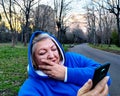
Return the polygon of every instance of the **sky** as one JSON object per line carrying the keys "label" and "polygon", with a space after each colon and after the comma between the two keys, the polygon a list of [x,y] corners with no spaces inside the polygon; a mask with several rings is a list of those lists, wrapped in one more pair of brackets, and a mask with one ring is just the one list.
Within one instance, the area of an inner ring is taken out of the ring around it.
{"label": "sky", "polygon": [[[71,7],[71,12],[74,13],[75,13],[78,14],[76,13],[80,14],[85,12],[85,8],[83,7],[87,6],[85,5],[90,3],[90,0],[73,0],[71,4],[70,4],[72,8]],[[54,0],[41,0],[40,3],[41,4],[46,4],[51,6],[52,7],[54,6],[52,4],[54,3],[52,1]],[[71,0],[66,0],[69,1]]]}
{"label": "sky", "polygon": [[[71,2],[70,6],[71,8],[70,15],[72,13],[77,14],[81,14],[85,12],[85,8],[84,8],[86,4],[89,4],[90,2],[90,0],[72,0],[72,4]],[[35,2],[40,1],[40,4],[50,5],[53,9],[53,1],[55,0],[34,0],[37,1]],[[64,0],[68,2],[69,1],[71,1],[71,0]]]}

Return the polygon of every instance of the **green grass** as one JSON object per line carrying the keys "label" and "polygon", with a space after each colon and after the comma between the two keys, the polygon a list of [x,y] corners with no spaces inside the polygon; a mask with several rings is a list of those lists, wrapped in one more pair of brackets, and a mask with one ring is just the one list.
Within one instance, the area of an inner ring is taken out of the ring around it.
{"label": "green grass", "polygon": [[120,47],[115,46],[117,45],[111,45],[109,48],[108,45],[104,44],[95,46],[91,44],[89,44],[90,46],[98,49],[110,52],[115,53],[120,55]]}
{"label": "green grass", "polygon": [[26,78],[27,77],[27,73],[26,68],[28,63],[27,60],[27,47],[21,46],[22,45],[18,46],[15,46],[13,49],[10,44],[0,44],[0,96],[17,96],[18,91],[21,85]]}
{"label": "green grass", "polygon": [[68,51],[68,49],[70,45],[68,44],[64,44],[61,46],[63,46],[65,51]]}

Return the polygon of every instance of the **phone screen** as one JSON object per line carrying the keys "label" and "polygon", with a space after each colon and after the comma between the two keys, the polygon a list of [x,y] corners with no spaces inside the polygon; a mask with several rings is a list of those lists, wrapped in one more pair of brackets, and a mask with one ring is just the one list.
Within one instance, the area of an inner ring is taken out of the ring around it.
{"label": "phone screen", "polygon": [[110,66],[110,63],[106,63],[102,65],[95,69],[94,75],[92,80],[93,82],[92,90],[96,85],[96,84],[106,76]]}

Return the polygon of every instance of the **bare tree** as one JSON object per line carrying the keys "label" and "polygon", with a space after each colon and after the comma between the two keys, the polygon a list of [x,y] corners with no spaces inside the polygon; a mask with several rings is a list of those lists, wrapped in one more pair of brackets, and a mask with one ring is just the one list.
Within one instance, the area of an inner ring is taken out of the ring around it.
{"label": "bare tree", "polygon": [[[18,0],[14,0],[14,1],[21,9],[23,11],[24,14],[24,17],[25,17],[25,23],[23,27],[23,30],[22,33],[23,33],[23,42],[24,42],[24,44],[26,46],[27,45],[27,38],[28,38],[28,28],[30,24],[29,19],[30,19],[30,12],[32,8],[35,4],[37,4],[37,2],[34,2],[34,0],[22,0],[19,3]],[[21,4],[23,4],[23,6]],[[21,3],[21,2],[23,2]]]}
{"label": "bare tree", "polygon": [[91,15],[89,11],[89,8],[87,6],[87,17],[86,15],[87,23],[87,28],[88,38],[88,42],[89,42],[93,41],[91,39],[91,26],[92,28],[91,21],[91,17],[90,19]]}
{"label": "bare tree", "polygon": [[56,28],[55,24],[55,20],[54,11],[50,6],[41,4],[41,6],[38,2],[38,5],[35,10],[34,12],[33,10],[33,14],[34,20],[33,19],[34,23],[34,29],[37,30],[41,30],[49,32],[55,34],[56,31],[55,26]]}
{"label": "bare tree", "polygon": [[[109,2],[108,0],[109,9],[107,9],[111,12],[109,13],[113,13],[116,17],[117,24],[118,34],[118,41],[119,39],[118,44],[119,48],[120,46],[120,0],[110,0]],[[110,4],[110,2],[111,2],[111,3]]]}
{"label": "bare tree", "polygon": [[[117,29],[118,33],[118,45],[120,48],[120,0],[106,0],[108,1],[102,0],[104,3],[104,5],[101,5],[99,2],[100,6],[101,6],[107,10],[111,13],[112,13],[116,16],[116,20],[117,24],[116,22],[117,26],[118,31]],[[96,2],[96,1],[95,0],[95,2]]]}
{"label": "bare tree", "polygon": [[112,18],[113,20],[112,15],[107,11],[109,10],[105,10],[101,5],[103,5],[103,2],[97,2],[97,3],[93,1],[92,2],[92,3],[94,7],[91,8],[91,6],[89,7],[87,7],[88,12],[87,15],[88,25],[88,29],[89,35],[88,33],[89,39],[89,40],[94,42],[94,44],[98,43],[103,44],[109,44],[110,47],[110,43],[111,29],[113,28],[111,28],[113,24],[112,25],[112,21],[113,23]]}
{"label": "bare tree", "polygon": [[[111,31],[111,24],[112,26],[111,22],[112,18],[111,20],[111,14],[106,10],[102,7],[101,8],[100,4],[96,4],[98,5],[96,8],[99,15],[98,16],[98,29],[97,27],[98,31],[99,32],[100,32],[100,33],[99,37],[100,35],[100,41],[102,42],[98,42],[102,44],[100,45],[103,46],[101,45],[106,43],[110,45],[110,41]],[[103,6],[103,1],[102,4]],[[99,34],[99,33],[96,33],[98,34]],[[106,42],[107,41],[109,42]]]}
{"label": "bare tree", "polygon": [[102,24],[103,26],[102,21],[102,12],[103,8],[102,10],[101,6],[98,5],[98,6],[97,10],[99,15],[98,20],[98,29],[100,33],[100,37],[101,41],[100,39],[101,43],[100,41],[101,45],[104,43],[103,37],[104,37],[103,28]]}
{"label": "bare tree", "polygon": [[105,40],[106,45],[107,43],[109,48],[110,47],[111,39],[110,41],[111,37],[112,30],[113,20],[112,15],[106,10],[104,10],[104,14],[103,23],[104,28],[103,26],[104,30]]}
{"label": "bare tree", "polygon": [[4,11],[5,16],[8,22],[10,27],[10,31],[12,32],[12,47],[16,46],[15,45],[15,39],[16,37],[15,38],[16,33],[16,29],[14,25],[12,24],[15,24],[15,20],[14,19],[16,12],[15,11],[14,2],[11,0],[5,0],[7,1],[2,0],[0,3],[1,4]]}
{"label": "bare tree", "polygon": [[56,22],[58,30],[58,35],[57,36],[60,42],[61,42],[61,38],[65,33],[66,28],[64,24],[64,20],[68,11],[70,11],[69,6],[72,1],[66,2],[66,0],[54,0],[54,6],[55,14]]}
{"label": "bare tree", "polygon": [[97,41],[96,32],[96,22],[95,9],[93,4],[92,7],[87,6],[87,14],[88,28],[88,39],[90,40],[91,44],[92,42],[95,46]]}

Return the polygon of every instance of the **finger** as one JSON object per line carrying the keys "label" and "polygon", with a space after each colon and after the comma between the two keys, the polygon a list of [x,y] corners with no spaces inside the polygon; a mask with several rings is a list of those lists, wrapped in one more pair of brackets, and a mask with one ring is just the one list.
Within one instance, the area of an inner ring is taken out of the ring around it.
{"label": "finger", "polygon": [[49,61],[51,60],[42,59],[41,62],[46,63],[44,64],[53,66],[54,64],[54,62]]}
{"label": "finger", "polygon": [[50,77],[55,78],[55,74],[51,71],[45,70],[42,71]]}
{"label": "finger", "polygon": [[96,85],[95,90],[96,88],[98,93],[99,93],[104,90],[104,88],[106,85],[108,81],[109,77],[110,76],[107,76],[105,77]]}
{"label": "finger", "polygon": [[50,76],[51,75],[51,71],[47,70],[43,70],[44,73]]}
{"label": "finger", "polygon": [[82,95],[90,90],[92,86],[92,81],[93,80],[89,79],[78,92],[78,95],[76,96],[82,96]]}
{"label": "finger", "polygon": [[38,66],[40,70],[51,70],[51,66],[47,65],[40,65]]}
{"label": "finger", "polygon": [[107,96],[108,94],[108,89],[109,91],[108,86],[106,83],[104,90],[101,92],[101,96]]}

